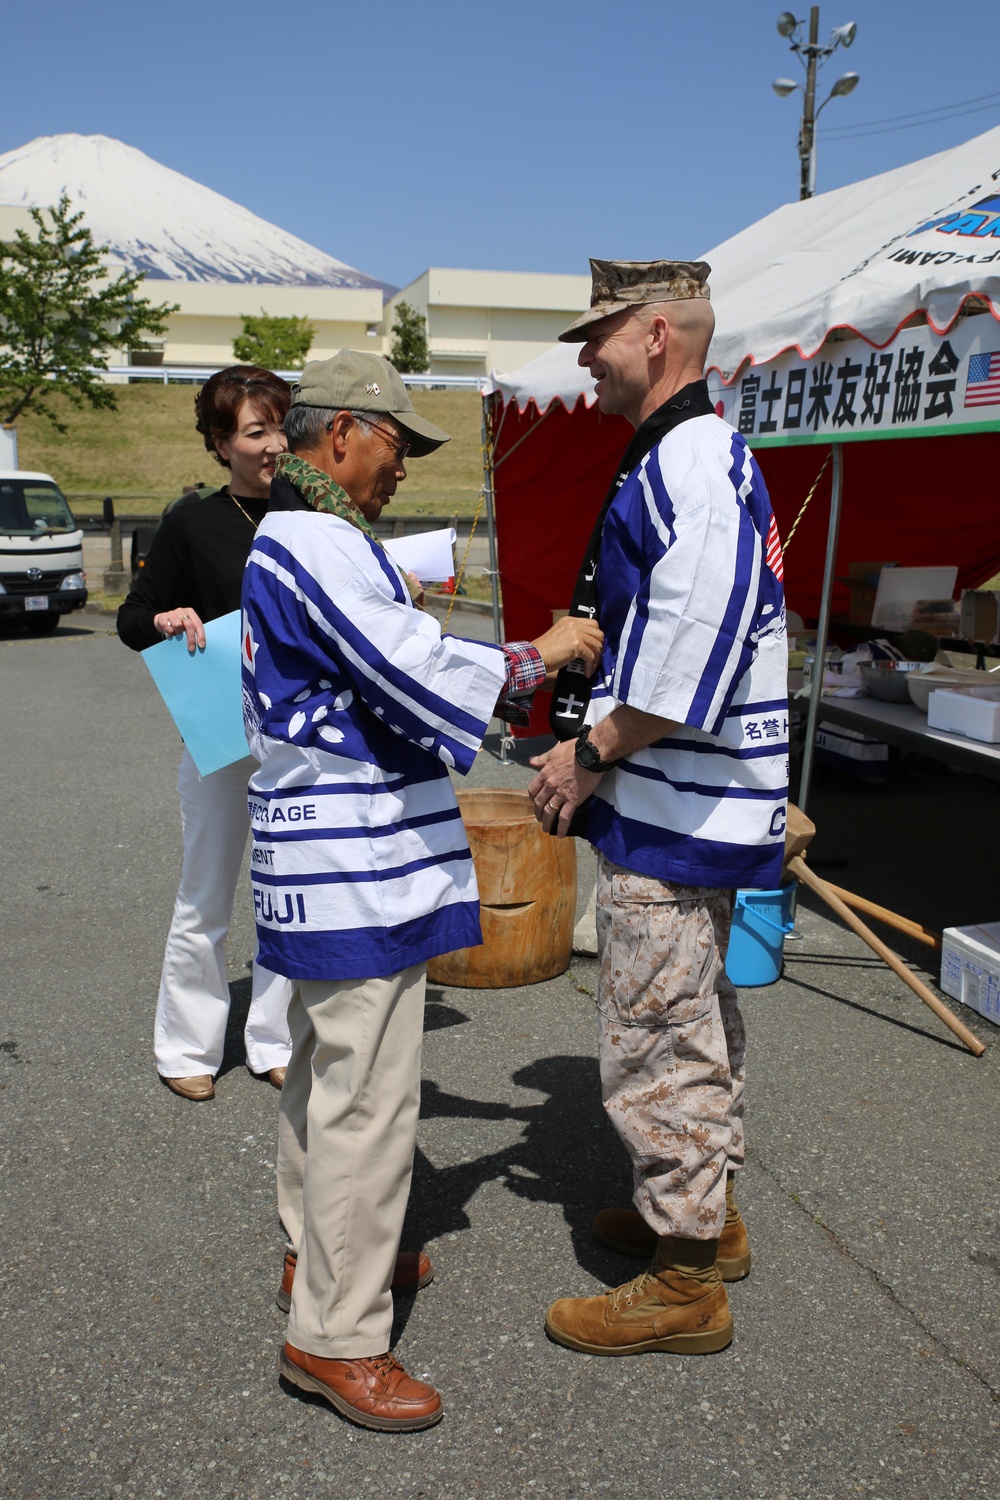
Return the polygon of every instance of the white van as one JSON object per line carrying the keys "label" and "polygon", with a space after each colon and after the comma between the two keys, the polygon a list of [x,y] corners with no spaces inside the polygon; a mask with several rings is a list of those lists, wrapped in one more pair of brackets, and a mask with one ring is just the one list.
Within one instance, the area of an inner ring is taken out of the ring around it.
{"label": "white van", "polygon": [[42,634],[55,630],[62,615],[83,607],[88,597],[83,566],[83,537],[56,482],[47,474],[14,470],[0,470],[0,619],[22,619],[31,633]]}

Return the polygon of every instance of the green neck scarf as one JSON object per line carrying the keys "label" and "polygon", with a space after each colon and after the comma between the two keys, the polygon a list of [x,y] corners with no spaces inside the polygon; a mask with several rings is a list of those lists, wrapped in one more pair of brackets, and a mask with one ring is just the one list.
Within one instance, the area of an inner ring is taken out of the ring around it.
{"label": "green neck scarf", "polygon": [[[382,541],[344,489],[327,474],[300,457],[289,452],[283,452],[276,459],[274,474],[290,484],[311,508],[332,514],[361,530],[378,548],[385,551]],[[399,571],[415,605],[423,591],[404,570]]]}

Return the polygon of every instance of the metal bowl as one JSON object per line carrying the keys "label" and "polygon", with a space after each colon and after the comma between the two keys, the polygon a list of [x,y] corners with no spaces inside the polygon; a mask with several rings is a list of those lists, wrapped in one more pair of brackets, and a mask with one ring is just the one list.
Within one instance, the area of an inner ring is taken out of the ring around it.
{"label": "metal bowl", "polygon": [[907,704],[912,702],[906,673],[917,669],[921,663],[910,661],[891,661],[885,662],[860,663],[860,670],[865,689],[870,696],[880,701]]}

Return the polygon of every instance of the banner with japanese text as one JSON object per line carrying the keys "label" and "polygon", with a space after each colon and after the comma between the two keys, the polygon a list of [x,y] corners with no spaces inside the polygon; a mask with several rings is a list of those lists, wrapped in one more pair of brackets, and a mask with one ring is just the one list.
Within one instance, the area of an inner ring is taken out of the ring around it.
{"label": "banner with japanese text", "polygon": [[719,413],[758,447],[979,431],[1000,430],[1000,324],[988,313],[962,318],[944,337],[926,325],[904,329],[888,347],[879,351],[861,338],[832,339],[809,361],[794,350],[763,365],[748,368],[727,386],[715,372],[709,374],[709,391]]}

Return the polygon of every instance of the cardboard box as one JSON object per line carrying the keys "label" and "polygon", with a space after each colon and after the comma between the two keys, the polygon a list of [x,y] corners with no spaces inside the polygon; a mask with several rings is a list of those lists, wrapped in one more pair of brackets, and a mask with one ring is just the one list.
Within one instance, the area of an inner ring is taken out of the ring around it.
{"label": "cardboard box", "polygon": [[930,692],[928,700],[928,727],[959,734],[986,743],[1000,743],[1000,685],[992,688],[972,688],[962,692],[940,689]]}
{"label": "cardboard box", "polygon": [[962,598],[960,608],[961,623],[960,629],[964,640],[989,644],[994,643],[1000,638],[1000,592],[989,590],[967,591]]}
{"label": "cardboard box", "polygon": [[848,577],[839,581],[846,583],[849,589],[849,620],[850,624],[870,625],[872,621],[872,613],[875,601],[879,576],[883,567],[888,565],[881,562],[853,562],[848,565]]}
{"label": "cardboard box", "polygon": [[1000,921],[976,926],[945,929],[942,935],[941,990],[971,1008],[1000,1027]]}

